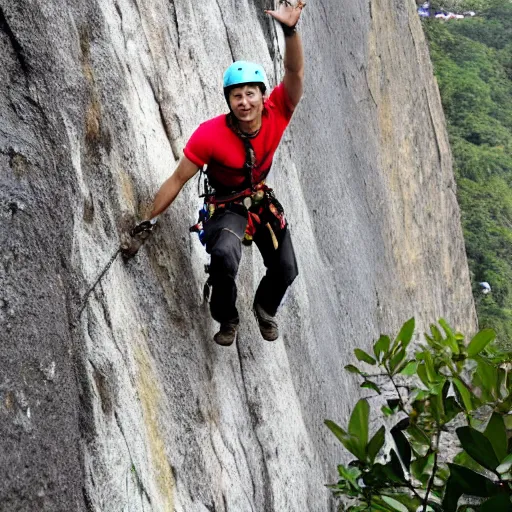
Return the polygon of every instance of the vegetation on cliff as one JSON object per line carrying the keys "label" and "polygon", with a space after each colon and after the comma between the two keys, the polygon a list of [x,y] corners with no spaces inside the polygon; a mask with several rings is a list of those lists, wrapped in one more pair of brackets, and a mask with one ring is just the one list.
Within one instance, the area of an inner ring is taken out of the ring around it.
{"label": "vegetation on cliff", "polygon": [[[339,510],[345,512],[512,512],[512,449],[511,434],[512,380],[510,376],[510,353],[498,352],[492,343],[495,337],[493,329],[482,330],[467,343],[463,335],[453,331],[443,319],[413,345],[415,320],[411,319],[403,325],[395,340],[383,334],[374,344],[372,354],[355,348],[356,365],[346,365],[346,370],[362,379],[361,388],[370,393],[355,405],[347,427],[343,428],[331,420],[326,420],[326,425],[355,459],[346,464],[338,465],[338,481],[329,488],[343,500]],[[382,414],[370,422],[370,412],[380,405]]]}
{"label": "vegetation on cliff", "polygon": [[[512,3],[508,0],[494,0],[487,3],[488,8],[480,12],[478,17],[445,23],[432,19],[425,21],[424,25],[446,116],[453,154],[467,252],[481,328],[492,327],[497,331],[499,343],[510,347],[512,343]],[[480,294],[477,284],[484,280],[491,284],[493,292],[486,296]]]}

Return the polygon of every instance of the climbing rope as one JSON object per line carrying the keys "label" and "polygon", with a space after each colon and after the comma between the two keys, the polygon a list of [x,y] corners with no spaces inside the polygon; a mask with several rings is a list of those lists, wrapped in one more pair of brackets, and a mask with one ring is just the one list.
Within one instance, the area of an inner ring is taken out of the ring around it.
{"label": "climbing rope", "polygon": [[99,283],[108,271],[116,259],[121,252],[122,248],[121,249],[121,245],[112,256],[97,278],[94,283],[87,291],[84,295],[82,299],[78,314],[78,319],[79,319],[87,304],[89,297]]}
{"label": "climbing rope", "polygon": [[127,234],[129,239],[122,241],[116,251],[111,257],[93,284],[82,297],[78,313],[78,321],[87,304],[89,297],[111,267],[119,254],[122,254],[125,262],[135,256],[142,245],[152,232],[156,225],[158,217],[155,217],[150,220],[143,221],[138,224]]}

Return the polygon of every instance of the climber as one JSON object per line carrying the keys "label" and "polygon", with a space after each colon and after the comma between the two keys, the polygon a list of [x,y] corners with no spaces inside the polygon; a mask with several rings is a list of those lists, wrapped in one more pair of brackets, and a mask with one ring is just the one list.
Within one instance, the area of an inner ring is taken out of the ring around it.
{"label": "climber", "polygon": [[482,294],[486,295],[490,293],[491,291],[491,287],[489,283],[487,282],[480,282],[479,284]]}
{"label": "climber", "polygon": [[430,17],[430,2],[424,2],[424,3],[420,5],[417,9],[418,10],[418,14],[422,17]]}
{"label": "climber", "polygon": [[260,65],[243,61],[234,62],[224,73],[224,93],[230,112],[207,121],[199,126],[190,138],[184,150],[184,155],[171,177],[167,179],[157,192],[149,219],[137,225],[132,231],[134,238],[150,232],[160,214],[168,208],[184,185],[205,165],[209,184],[216,192],[207,198],[210,217],[204,224],[204,242],[211,257],[209,281],[212,287],[210,310],[213,318],[221,324],[213,339],[218,345],[229,346],[235,341],[239,320],[236,304],[237,291],[235,281],[241,256],[242,241],[254,241],[262,255],[267,270],[255,294],[253,310],[263,338],[272,342],[279,337],[278,326],[274,317],[286,291],[298,274],[295,255],[282,207],[264,181],[270,170],[274,154],[303,92],[303,52],[301,38],[295,29],[305,3],[298,1],[296,6],[285,0],[281,0],[278,9],[264,11],[279,22],[285,35],[284,77],[281,83],[266,96],[267,82],[265,72]]}

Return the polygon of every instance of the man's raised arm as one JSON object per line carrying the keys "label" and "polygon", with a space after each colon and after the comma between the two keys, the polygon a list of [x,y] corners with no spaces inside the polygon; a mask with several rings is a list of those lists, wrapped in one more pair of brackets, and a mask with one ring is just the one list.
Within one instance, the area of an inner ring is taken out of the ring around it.
{"label": "man's raised arm", "polygon": [[302,1],[298,1],[296,5],[292,5],[286,1],[282,1],[278,10],[273,11],[269,10],[265,11],[280,23],[283,29],[285,36],[285,50],[284,61],[285,73],[283,81],[285,87],[293,108],[299,103],[303,93],[304,71],[304,60],[303,49],[301,39],[295,28],[300,16],[302,10],[305,5]]}

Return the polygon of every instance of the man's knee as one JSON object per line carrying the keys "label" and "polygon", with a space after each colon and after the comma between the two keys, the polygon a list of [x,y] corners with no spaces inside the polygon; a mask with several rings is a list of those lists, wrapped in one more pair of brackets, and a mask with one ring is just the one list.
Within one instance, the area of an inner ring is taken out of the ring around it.
{"label": "man's knee", "polygon": [[298,275],[298,269],[297,264],[295,260],[291,261],[286,261],[282,262],[281,268],[281,272],[282,278],[284,282],[287,286],[290,286]]}
{"label": "man's knee", "polygon": [[296,261],[293,257],[292,259],[283,259],[279,260],[278,264],[268,269],[267,274],[269,278],[273,281],[276,286],[284,286],[286,287],[290,286],[298,275],[298,269]]}
{"label": "man's knee", "polygon": [[220,275],[229,277],[234,279],[238,271],[239,264],[241,257],[241,242],[237,235],[227,230],[223,230],[219,236],[214,246],[211,250],[211,273],[215,275]]}
{"label": "man's knee", "polygon": [[295,254],[289,233],[286,233],[281,249],[279,260],[279,272],[282,277],[283,282],[289,287],[298,275],[298,267]]}

